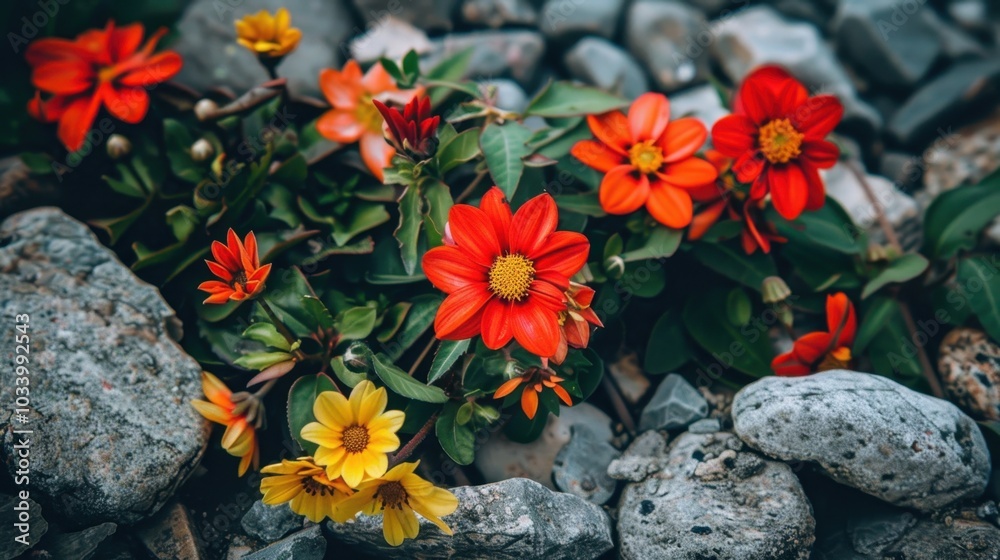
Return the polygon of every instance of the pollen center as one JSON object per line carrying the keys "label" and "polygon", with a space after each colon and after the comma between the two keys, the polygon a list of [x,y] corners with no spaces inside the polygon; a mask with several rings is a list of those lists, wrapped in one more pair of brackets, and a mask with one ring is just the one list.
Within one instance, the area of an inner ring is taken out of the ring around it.
{"label": "pollen center", "polygon": [[646,141],[635,144],[628,151],[631,165],[640,172],[644,174],[650,174],[660,169],[663,163],[664,156],[662,150],[651,141]]}
{"label": "pollen center", "polygon": [[527,295],[530,286],[534,279],[535,270],[532,261],[519,254],[511,254],[503,256],[498,256],[494,261],[489,271],[489,289],[500,298],[510,301],[519,301]]}
{"label": "pollen center", "polygon": [[382,127],[384,120],[377,108],[372,101],[372,96],[368,95],[364,95],[359,101],[355,110],[355,117],[357,121],[365,130],[375,132],[382,134]]}
{"label": "pollen center", "polygon": [[245,288],[247,280],[246,272],[241,269],[234,272],[233,277],[233,282],[234,286],[237,285],[241,286]]}
{"label": "pollen center", "polygon": [[382,484],[377,491],[378,498],[383,502],[383,508],[394,509],[402,509],[402,505],[407,502],[408,495],[405,489],[401,483],[397,481],[393,481]]}
{"label": "pollen center", "polygon": [[850,348],[846,347],[840,347],[827,354],[817,368],[817,372],[838,369],[850,368],[852,356]]}
{"label": "pollen center", "polygon": [[760,128],[758,139],[760,150],[768,161],[772,163],[786,163],[800,154],[804,135],[794,128],[788,119],[775,119]]}
{"label": "pollen center", "polygon": [[304,491],[313,496],[319,495],[320,496],[332,495],[334,492],[334,488],[318,480],[314,477],[304,477],[301,481]]}
{"label": "pollen center", "polygon": [[358,453],[365,450],[369,442],[369,434],[367,428],[357,425],[353,425],[344,430],[343,435],[343,444],[346,451],[350,453]]}

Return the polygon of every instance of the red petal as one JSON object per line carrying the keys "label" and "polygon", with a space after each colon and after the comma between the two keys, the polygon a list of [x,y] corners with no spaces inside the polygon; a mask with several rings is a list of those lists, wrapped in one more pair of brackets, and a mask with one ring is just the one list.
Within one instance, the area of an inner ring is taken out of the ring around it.
{"label": "red petal", "polygon": [[504,347],[513,338],[513,330],[511,324],[511,303],[502,301],[498,298],[493,298],[486,305],[483,311],[481,331],[484,344],[489,348],[495,350]]}
{"label": "red petal", "polygon": [[463,327],[468,328],[468,323],[475,317],[480,314],[481,310],[488,300],[492,297],[492,293],[488,291],[486,284],[469,284],[447,296],[438,309],[435,319],[435,332],[438,339],[461,340],[478,334],[479,325],[475,325],[477,333],[467,336],[468,332],[461,332]]}
{"label": "red petal", "polygon": [[754,181],[759,177],[766,165],[766,160],[759,151],[754,150],[745,152],[737,159],[733,165],[732,169],[740,182],[745,183],[749,183]]}
{"label": "red petal", "polygon": [[777,376],[782,376],[795,377],[807,375],[811,373],[811,369],[806,365],[798,361],[793,352],[789,352],[778,356],[771,362],[771,367]]}
{"label": "red petal", "polygon": [[628,121],[631,138],[633,143],[659,139],[668,124],[670,115],[670,105],[666,96],[659,93],[648,92],[641,95],[633,101],[628,113]]}
{"label": "red petal", "polygon": [[502,190],[494,186],[484,195],[480,203],[479,207],[487,216],[496,234],[502,251],[509,250],[508,232],[509,232],[512,219],[512,213],[508,202]]}
{"label": "red petal", "polygon": [[588,238],[580,233],[565,231],[559,231],[553,233],[539,250],[527,256],[534,262],[534,266],[537,273],[548,272],[556,272],[568,278],[580,270],[587,261],[590,246]]}
{"label": "red petal", "polygon": [[736,158],[756,149],[757,138],[759,133],[758,126],[746,116],[734,114],[724,117],[715,123],[712,129],[712,144],[716,150],[729,157]]}
{"label": "red petal", "polygon": [[626,157],[628,148],[632,143],[629,134],[629,122],[625,115],[619,111],[614,111],[601,115],[588,115],[587,120],[590,128],[596,138],[602,142],[609,148]]}
{"label": "red petal", "polygon": [[807,202],[809,189],[804,173],[798,165],[789,164],[781,166],[772,166],[767,175],[773,205],[782,217],[788,220],[795,220],[805,208]]}
{"label": "red petal", "polygon": [[514,338],[525,350],[540,357],[550,357],[556,353],[560,337],[558,321],[556,313],[538,304],[530,297],[525,304],[514,305],[511,309],[512,326]]}
{"label": "red petal", "polygon": [[643,206],[649,194],[649,181],[646,176],[637,174],[631,166],[623,165],[610,170],[602,180],[599,191],[599,197],[602,208],[608,213],[619,215],[631,213]]}
{"label": "red petal", "polygon": [[118,88],[109,84],[101,89],[105,106],[112,116],[126,123],[133,124],[140,123],[148,111],[150,100],[147,91],[140,87],[132,87]]}
{"label": "red petal", "polygon": [[687,117],[670,122],[657,142],[665,154],[664,163],[674,163],[685,159],[693,155],[703,146],[708,135],[708,131],[702,122],[692,117]]}
{"label": "red petal", "polygon": [[571,150],[571,154],[586,165],[601,172],[608,172],[613,168],[627,162],[627,158],[611,149],[601,142],[592,140],[583,140],[576,143]]}
{"label": "red petal", "polygon": [[555,312],[560,312],[566,309],[565,291],[569,286],[569,281],[560,275],[552,274],[538,275],[529,288],[529,293],[534,303],[542,306]]}
{"label": "red petal", "polygon": [[173,78],[181,69],[184,62],[178,53],[171,51],[164,51],[153,56],[134,68],[128,71],[118,78],[117,83],[121,85],[149,88],[154,85]]}
{"label": "red petal", "polygon": [[83,145],[87,134],[91,128],[100,107],[100,95],[95,95],[78,97],[68,104],[60,119],[57,134],[59,138],[70,152],[74,152],[80,149]]}
{"label": "red petal", "polygon": [[724,211],[728,202],[722,199],[703,208],[697,215],[693,216],[688,233],[688,239],[693,240],[700,239],[718,220]]}
{"label": "red petal", "polygon": [[204,260],[212,273],[226,282],[231,282],[233,278],[232,273],[226,268],[218,263],[208,260]]}
{"label": "red petal", "polygon": [[451,293],[469,284],[474,283],[480,284],[488,281],[488,269],[470,261],[466,253],[454,246],[443,245],[429,250],[423,257],[422,266],[424,273],[434,286],[447,294]]}
{"label": "red petal", "polygon": [[832,348],[832,334],[821,332],[813,332],[805,335],[796,340],[793,347],[793,351],[795,355],[801,362],[811,365],[817,362],[825,356]]}
{"label": "red petal", "polygon": [[826,303],[827,323],[828,329],[831,334],[836,333],[839,329],[840,333],[835,346],[839,347],[852,345],[856,334],[857,326],[857,322],[854,307],[850,301],[844,293],[840,292],[829,296]]}
{"label": "red petal", "polygon": [[802,170],[807,182],[807,197],[806,210],[813,211],[820,209],[824,205],[826,196],[825,193],[825,186],[818,170],[810,166],[802,166]]}
{"label": "red petal", "polygon": [[32,75],[32,84],[37,88],[45,92],[62,95],[70,95],[84,92],[93,87],[96,77],[92,66],[81,60],[73,59],[47,62],[36,67]]}
{"label": "red petal", "polygon": [[834,95],[820,95],[808,99],[805,103],[798,107],[792,116],[792,125],[809,139],[821,139],[826,137],[839,123],[843,115],[843,107],[839,100]]}
{"label": "red petal", "polygon": [[489,218],[483,210],[464,204],[458,204],[451,208],[449,214],[449,226],[452,236],[460,250],[465,254],[466,258],[479,265],[489,268],[501,253],[499,241]]}
{"label": "red petal", "polygon": [[513,216],[511,223],[509,235],[510,251],[524,255],[534,255],[538,249],[555,230],[558,220],[558,210],[553,198],[546,193],[534,197],[521,206]]}
{"label": "red petal", "polygon": [[123,61],[135,53],[141,44],[144,33],[144,27],[137,23],[116,28],[108,34],[108,42],[107,47],[112,61],[116,63]]}
{"label": "red petal", "polygon": [[781,111],[788,108],[781,105],[796,97],[792,95],[786,98],[784,94],[789,82],[798,83],[785,69],[775,66],[763,66],[753,71],[744,78],[734,103],[733,112],[737,114],[745,114],[758,125],[775,118],[782,118],[790,115]]}
{"label": "red petal", "polygon": [[802,152],[799,158],[808,164],[821,169],[829,168],[836,164],[840,156],[839,148],[831,142],[824,140],[806,140],[802,145]]}
{"label": "red petal", "polygon": [[688,226],[692,222],[693,204],[689,193],[662,181],[653,181],[648,199],[646,203],[646,208],[657,221],[668,227],[678,229]]}
{"label": "red petal", "polygon": [[213,241],[211,248],[213,256],[218,263],[227,269],[233,271],[240,269],[240,263],[232,254],[226,245],[218,241]]}

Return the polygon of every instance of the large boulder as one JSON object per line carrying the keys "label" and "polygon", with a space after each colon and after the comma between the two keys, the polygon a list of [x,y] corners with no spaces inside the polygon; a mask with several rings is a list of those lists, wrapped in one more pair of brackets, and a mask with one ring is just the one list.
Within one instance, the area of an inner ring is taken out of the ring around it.
{"label": "large boulder", "polygon": [[[24,315],[30,353],[27,376],[16,373],[14,349],[4,355],[0,381],[2,401],[15,404],[15,387],[29,381],[30,400],[22,417],[6,406],[0,413],[2,457],[12,474],[18,469],[15,447],[23,437],[29,438],[31,498],[45,497],[68,522],[85,526],[104,521],[131,524],[157,511],[197,464],[206,445],[209,427],[188,402],[201,396],[199,363],[184,353],[172,337],[179,333],[179,321],[155,288],[136,278],[85,226],[55,208],[42,208],[13,215],[0,226],[0,308],[12,331],[19,315]],[[12,431],[24,429],[34,432],[25,436]]]}

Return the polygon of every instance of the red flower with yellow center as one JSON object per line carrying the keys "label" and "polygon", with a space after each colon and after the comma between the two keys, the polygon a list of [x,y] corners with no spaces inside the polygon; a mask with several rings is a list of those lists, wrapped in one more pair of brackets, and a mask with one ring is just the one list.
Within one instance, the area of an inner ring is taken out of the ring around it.
{"label": "red flower with yellow center", "polygon": [[[57,38],[43,38],[31,43],[26,50],[26,60],[32,68],[32,84],[39,90],[28,106],[28,112],[35,118],[45,122],[58,122],[58,137],[69,151],[80,150],[102,105],[113,117],[130,124],[139,123],[145,116],[150,105],[147,89],[176,75],[182,66],[182,58],[170,50],[153,55],[157,43],[168,30],[161,28],[142,45],[144,29],[140,23],[117,27],[111,22],[102,30],[88,30],[73,40]],[[51,96],[42,101],[42,92]]]}
{"label": "red flower with yellow center", "polygon": [[559,314],[559,322],[561,329],[561,334],[558,349],[552,360],[559,365],[565,360],[569,347],[578,348],[586,348],[589,343],[591,332],[591,325],[603,327],[601,320],[590,306],[596,293],[593,289],[571,281],[569,290],[566,291],[567,309]]}
{"label": "red flower with yellow center", "polygon": [[199,285],[198,289],[211,294],[203,303],[221,304],[230,301],[240,301],[256,297],[262,290],[272,264],[260,265],[256,239],[253,232],[248,233],[242,243],[232,228],[228,230],[226,245],[214,240],[211,249],[215,262],[209,260],[205,261],[212,273],[221,280],[206,281]]}
{"label": "red flower with yellow center", "polygon": [[450,209],[448,228],[454,243],[434,248],[426,253],[422,263],[423,271],[434,286],[448,294],[437,312],[435,327],[437,338],[447,340],[463,340],[481,334],[484,342],[491,349],[503,348],[513,337],[525,350],[541,357],[551,357],[557,353],[560,337],[559,313],[567,309],[564,293],[570,286],[569,278],[583,267],[589,254],[589,240],[579,232],[555,231],[558,218],[556,204],[549,194],[538,195],[527,202],[513,215],[501,190],[494,187],[483,197],[479,208],[459,203]]}
{"label": "red flower with yellow center", "polygon": [[405,106],[402,110],[390,108],[379,100],[372,101],[385,120],[390,134],[390,140],[396,150],[404,153],[418,160],[423,160],[433,155],[437,145],[437,129],[440,122],[440,116],[432,115],[430,98],[414,96]]}
{"label": "red flower with yellow center", "polygon": [[533,419],[537,411],[539,400],[538,396],[544,388],[551,389],[564,404],[572,407],[572,399],[566,390],[559,383],[565,379],[555,375],[551,370],[535,367],[531,367],[523,375],[511,379],[502,384],[495,392],[493,398],[498,399],[504,398],[522,385],[524,385],[520,399],[522,410],[529,419]]}
{"label": "red flower with yellow center", "polygon": [[376,98],[382,101],[393,100],[401,104],[407,103],[419,91],[413,90],[399,90],[392,78],[380,64],[374,64],[364,75],[357,61],[349,60],[341,71],[330,69],[322,70],[319,77],[320,88],[332,108],[321,116],[316,123],[318,133],[333,141],[346,144],[358,142],[362,159],[373,175],[382,181],[384,168],[389,166],[395,151],[385,140],[383,133],[383,117],[373,102]]}
{"label": "red flower with yellow center", "polygon": [[695,118],[681,118],[670,122],[669,101],[663,94],[647,93],[637,98],[630,107],[627,117],[620,111],[588,116],[588,123],[596,139],[579,141],[570,152],[585,164],[605,174],[599,189],[601,207],[608,213],[618,215],[631,213],[644,206],[657,221],[671,228],[684,228],[692,220],[693,206],[689,190],[712,183],[717,175],[715,168],[707,161],[692,156],[704,145],[707,134],[705,126]]}
{"label": "red flower with yellow center", "polygon": [[837,98],[831,95],[810,96],[804,86],[780,67],[766,66],[753,71],[744,79],[734,100],[733,114],[720,119],[713,127],[712,140],[714,147],[723,154],[736,159],[733,168],[739,181],[752,184],[749,196],[757,201],[770,193],[775,207],[784,218],[791,220],[799,216],[803,210],[817,210],[824,204],[825,189],[818,170],[833,167],[839,156],[839,149],[825,138],[839,123],[844,109]]}
{"label": "red flower with yellow center", "polygon": [[804,335],[795,341],[791,351],[776,357],[772,362],[771,366],[777,376],[802,376],[817,372],[850,367],[852,362],[851,345],[853,344],[857,329],[855,310],[852,304],[844,293],[838,293],[828,296],[826,304],[827,322],[827,332],[814,332]]}

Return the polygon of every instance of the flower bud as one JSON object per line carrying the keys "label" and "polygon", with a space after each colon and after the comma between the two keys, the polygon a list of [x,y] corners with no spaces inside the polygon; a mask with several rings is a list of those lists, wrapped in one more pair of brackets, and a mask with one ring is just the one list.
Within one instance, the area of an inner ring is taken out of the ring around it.
{"label": "flower bud", "polygon": [[210,99],[205,98],[198,101],[194,106],[193,110],[196,117],[199,121],[204,121],[214,115],[218,109],[218,105]]}
{"label": "flower bud", "polygon": [[788,286],[782,278],[775,276],[771,276],[764,279],[762,286],[762,290],[763,302],[767,304],[773,304],[782,302],[788,298],[792,293]]}
{"label": "flower bud", "polygon": [[131,142],[124,136],[120,134],[112,134],[108,140],[106,148],[108,156],[115,161],[129,154],[132,148]]}
{"label": "flower bud", "polygon": [[625,261],[621,256],[615,255],[607,259],[604,264],[604,268],[609,276],[616,279],[621,278],[624,273],[625,267]]}
{"label": "flower bud", "polygon": [[197,162],[206,161],[214,155],[214,148],[208,140],[202,138],[193,143],[190,149],[191,158]]}

